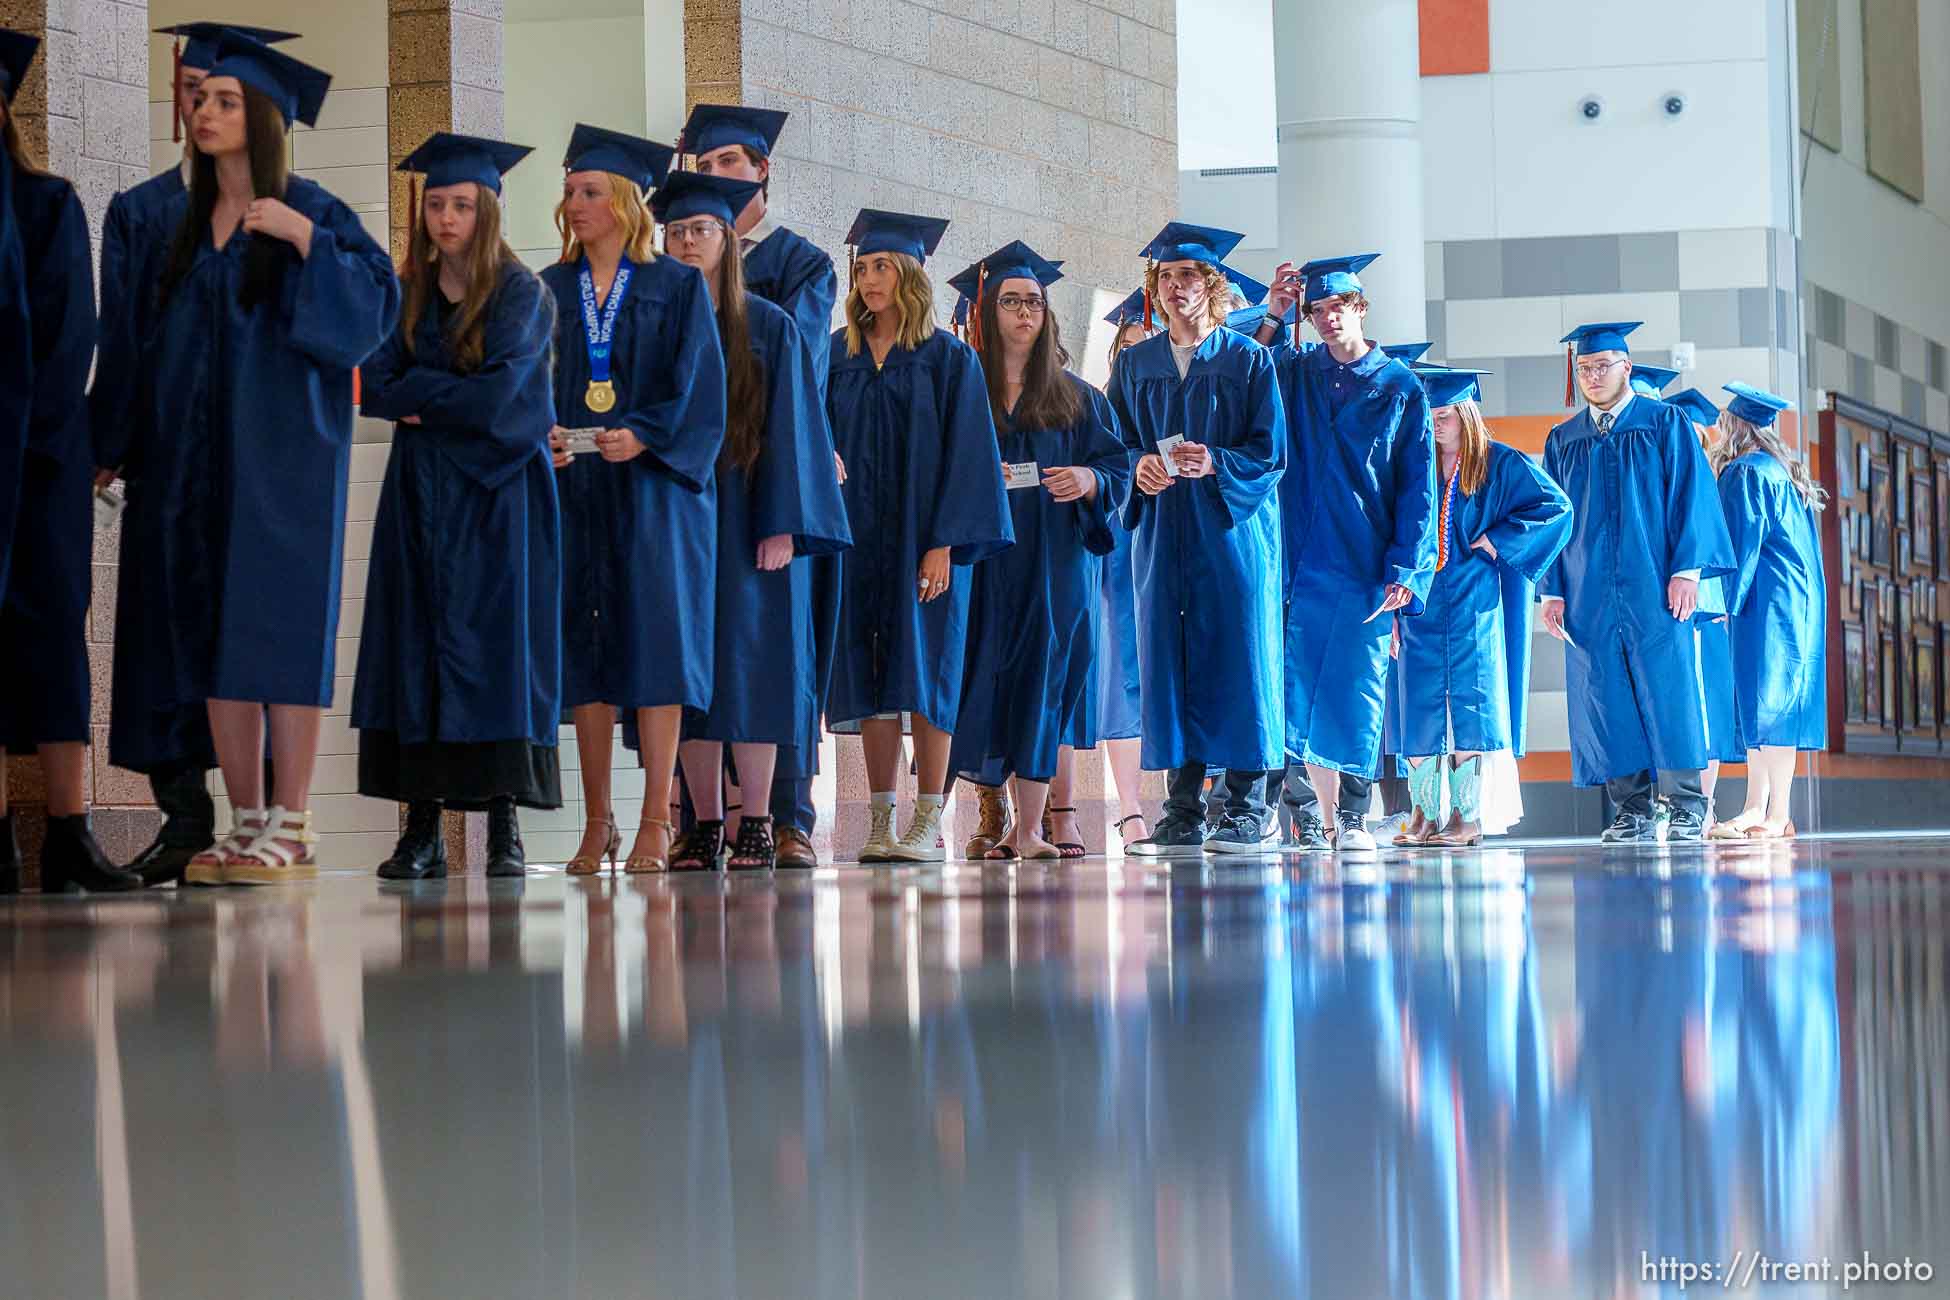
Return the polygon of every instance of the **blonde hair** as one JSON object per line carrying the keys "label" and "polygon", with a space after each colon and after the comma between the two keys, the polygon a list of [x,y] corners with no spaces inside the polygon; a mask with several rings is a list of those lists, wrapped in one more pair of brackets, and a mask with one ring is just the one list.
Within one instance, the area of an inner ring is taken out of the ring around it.
{"label": "blonde hair", "polygon": [[[896,315],[895,345],[912,351],[934,334],[936,327],[933,288],[919,261],[905,253],[893,252],[886,255],[892,257],[899,271],[892,308]],[[867,327],[873,320],[873,314],[865,306],[856,280],[851,284],[844,308],[847,356],[858,356],[864,347]]]}
{"label": "blonde hair", "polygon": [[[624,232],[622,254],[633,263],[642,264],[655,259],[655,222],[641,189],[633,182],[612,173],[604,172],[609,185],[610,213]],[[576,262],[583,256],[583,248],[570,230],[566,214],[567,193],[555,208],[554,222],[562,241],[562,252],[558,260],[564,263]]]}
{"label": "blonde hair", "polygon": [[1458,486],[1463,495],[1469,496],[1482,487],[1486,479],[1491,433],[1476,399],[1465,399],[1453,404],[1461,422],[1461,435],[1459,439]]}
{"label": "blonde hair", "polygon": [[1819,512],[1825,508],[1827,492],[1813,481],[1804,464],[1790,453],[1781,440],[1777,426],[1759,427],[1726,409],[1720,415],[1717,426],[1722,436],[1710,455],[1710,462],[1716,476],[1737,460],[1753,451],[1763,451],[1775,458],[1787,472],[1797,492],[1810,510]]}
{"label": "blonde hair", "polygon": [[[1122,352],[1151,336],[1154,331],[1142,320],[1127,320],[1117,326],[1112,337],[1108,357],[1109,374],[1114,377],[1116,365]],[[1140,336],[1129,343],[1123,342],[1126,335],[1133,327],[1140,331]],[[1106,392],[1112,379],[1106,378]]]}
{"label": "blonde hair", "polygon": [[[1198,262],[1207,292],[1206,303],[1206,323],[1215,327],[1223,325],[1232,308],[1230,304],[1233,285],[1222,270],[1210,263]],[[1158,287],[1160,263],[1150,261],[1145,270],[1144,287],[1148,304],[1157,304],[1161,298]]]}

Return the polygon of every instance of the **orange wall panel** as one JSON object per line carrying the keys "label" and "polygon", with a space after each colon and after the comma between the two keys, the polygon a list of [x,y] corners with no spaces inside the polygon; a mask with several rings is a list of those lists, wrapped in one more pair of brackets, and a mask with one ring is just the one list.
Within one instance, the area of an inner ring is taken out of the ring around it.
{"label": "orange wall panel", "polygon": [[1489,71],[1489,0],[1419,0],[1420,24],[1420,72],[1424,76],[1478,74]]}

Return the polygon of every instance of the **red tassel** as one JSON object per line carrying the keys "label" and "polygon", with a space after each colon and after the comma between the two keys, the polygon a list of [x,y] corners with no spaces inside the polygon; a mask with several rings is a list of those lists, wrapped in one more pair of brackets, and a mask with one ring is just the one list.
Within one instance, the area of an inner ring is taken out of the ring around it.
{"label": "red tassel", "polygon": [[1576,406],[1575,365],[1575,344],[1567,348],[1565,394],[1564,404],[1567,409]]}
{"label": "red tassel", "polygon": [[969,314],[968,331],[970,344],[979,354],[983,346],[984,330],[982,324],[982,313],[985,294],[986,272],[985,261],[978,270],[977,291]]}
{"label": "red tassel", "polygon": [[1151,291],[1151,277],[1147,266],[1147,272],[1143,284],[1143,313],[1142,322],[1147,334],[1152,331],[1153,305]]}
{"label": "red tassel", "polygon": [[183,130],[181,118],[181,91],[182,43],[180,37],[175,40],[172,50],[172,142],[180,144],[182,140]]}

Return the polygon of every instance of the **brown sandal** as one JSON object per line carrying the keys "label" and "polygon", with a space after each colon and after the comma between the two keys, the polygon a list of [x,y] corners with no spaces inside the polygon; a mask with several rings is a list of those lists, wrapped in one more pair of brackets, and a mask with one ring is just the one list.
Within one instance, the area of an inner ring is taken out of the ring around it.
{"label": "brown sandal", "polygon": [[578,855],[570,859],[566,865],[566,873],[572,876],[593,876],[600,873],[604,858],[607,857],[611,872],[615,871],[617,855],[620,850],[620,833],[612,815],[603,818],[596,824],[607,828],[606,847],[591,855]]}
{"label": "brown sandal", "polygon": [[[667,850],[665,855],[633,855],[625,862],[624,871],[628,875],[659,874],[669,873],[670,867]],[[662,829],[668,845],[673,837],[674,827],[670,821],[665,819],[643,818],[639,827],[656,827]]]}

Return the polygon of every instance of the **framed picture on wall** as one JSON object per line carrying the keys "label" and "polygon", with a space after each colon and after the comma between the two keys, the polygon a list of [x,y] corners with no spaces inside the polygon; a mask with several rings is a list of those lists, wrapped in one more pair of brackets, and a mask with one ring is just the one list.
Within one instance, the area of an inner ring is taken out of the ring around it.
{"label": "framed picture on wall", "polygon": [[1857,471],[1856,480],[1858,489],[1868,484],[1870,477],[1871,449],[1869,444],[1866,440],[1856,445],[1856,463]]}
{"label": "framed picture on wall", "polygon": [[1865,625],[1865,721],[1874,724],[1884,723],[1883,698],[1882,647],[1886,644],[1877,632]]}
{"label": "framed picture on wall", "polygon": [[1879,665],[1880,695],[1880,720],[1885,727],[1900,728],[1899,708],[1902,695],[1897,669],[1897,646],[1894,636],[1884,635],[1880,642]]}
{"label": "framed picture on wall", "polygon": [[1936,469],[1935,480],[1936,512],[1937,520],[1935,570],[1938,579],[1950,580],[1950,464],[1939,464]]}
{"label": "framed picture on wall", "polygon": [[1866,722],[1868,697],[1863,631],[1859,625],[1845,625],[1844,630],[1844,647],[1846,682],[1846,720],[1852,723]]}
{"label": "framed picture on wall", "polygon": [[1907,448],[1898,444],[1894,454],[1894,468],[1895,518],[1899,526],[1907,526],[1909,509],[1908,492],[1909,476],[1909,460]]}
{"label": "framed picture on wall", "polygon": [[1863,610],[1863,580],[1861,572],[1857,570],[1850,581],[1848,592],[1850,607],[1849,612],[1861,618]]}
{"label": "framed picture on wall", "polygon": [[1911,526],[1913,540],[1912,555],[1918,564],[1927,569],[1933,569],[1935,552],[1933,519],[1934,511],[1934,498],[1929,478],[1923,474],[1912,477],[1910,497],[1912,501]]}
{"label": "framed picture on wall", "polygon": [[1837,420],[1836,425],[1837,441],[1835,455],[1837,495],[1843,498],[1851,497],[1856,489],[1856,461],[1851,433],[1847,424]]}
{"label": "framed picture on wall", "polygon": [[1928,729],[1935,726],[1938,715],[1938,695],[1937,676],[1938,660],[1936,639],[1932,636],[1918,637],[1914,650],[1914,694],[1913,716],[1918,726]]}
{"label": "framed picture on wall", "polygon": [[1910,567],[1912,553],[1911,534],[1907,528],[1903,528],[1897,535],[1897,558],[1896,565],[1898,573],[1903,573]]}
{"label": "framed picture on wall", "polygon": [[1873,564],[1885,566],[1893,562],[1893,512],[1892,479],[1887,465],[1871,464],[1869,480],[1870,487],[1869,518],[1870,547],[1867,559]]}

